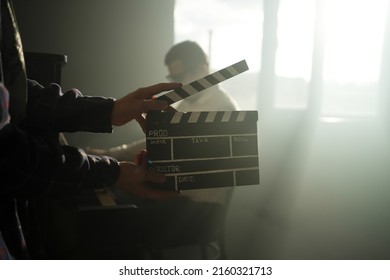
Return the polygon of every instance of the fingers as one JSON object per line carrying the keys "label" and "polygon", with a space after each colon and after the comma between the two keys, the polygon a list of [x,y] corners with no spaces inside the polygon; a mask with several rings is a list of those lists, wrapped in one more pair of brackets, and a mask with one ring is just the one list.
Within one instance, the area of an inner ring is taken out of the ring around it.
{"label": "fingers", "polygon": [[147,155],[147,151],[144,149],[140,151],[139,156],[140,154],[139,160],[140,158],[139,163],[139,165],[145,169],[147,168],[147,162],[148,160]]}
{"label": "fingers", "polygon": [[[130,93],[114,102],[114,107],[112,111],[111,120],[112,125],[119,126],[123,125],[130,121],[151,110],[161,111],[165,109],[169,106],[168,102],[151,98],[155,95],[164,91],[170,90],[181,87],[183,85],[180,83],[160,83],[148,87],[140,88],[134,92]],[[142,128],[144,128],[143,122],[140,118],[140,123]]]}
{"label": "fingers", "polygon": [[[148,187],[144,190],[144,194],[147,198],[154,199],[169,199],[177,196],[181,193],[180,192],[172,191],[163,191],[152,187]],[[149,171],[146,176],[147,180],[148,181],[154,183],[164,183],[166,180],[166,176],[161,174],[161,173]]]}
{"label": "fingers", "polygon": [[136,94],[138,98],[145,99],[149,99],[153,97],[155,95],[162,92],[172,90],[180,87],[183,85],[180,83],[160,83],[150,86],[141,88],[136,91]]}
{"label": "fingers", "polygon": [[[147,155],[147,151],[145,149],[141,149],[135,156],[134,161],[134,163],[138,166],[142,168],[143,171],[144,169],[146,173],[147,172],[147,164],[148,160]],[[148,174],[144,175],[146,176]]]}
{"label": "fingers", "polygon": [[165,175],[155,171],[151,171],[147,170],[147,162],[148,164],[147,151],[145,150],[141,150],[136,156],[134,160],[135,164],[145,173],[144,177],[147,182],[156,183],[163,183],[167,180],[166,179]]}
{"label": "fingers", "polygon": [[142,111],[145,112],[152,110],[156,110],[161,111],[165,109],[169,106],[168,102],[164,101],[157,100],[153,99],[147,99],[145,100],[144,100],[142,105],[143,105]]}
{"label": "fingers", "polygon": [[[146,113],[142,114],[138,117],[134,119],[138,122],[138,123],[142,129],[145,134],[146,134],[147,129],[146,122]],[[177,112],[177,110],[171,106],[169,106],[167,105],[169,104],[164,101],[166,104],[162,105],[166,107],[157,110],[160,110],[158,111],[173,112]],[[150,101],[143,101],[146,103],[153,100],[148,100]],[[152,106],[154,106],[153,104]]]}
{"label": "fingers", "polygon": [[166,199],[171,198],[177,196],[180,192],[170,191],[163,191],[148,185],[152,183],[159,184],[163,184],[166,180],[166,176],[160,173],[155,171],[151,171],[147,169],[147,150],[142,150],[137,154],[136,154],[134,159],[134,163],[126,162],[120,162],[121,171],[120,176],[117,181],[117,185],[123,190],[140,198],[159,199]]}
{"label": "fingers", "polygon": [[136,165],[140,166],[142,161],[140,153],[139,153],[137,154],[136,154],[133,160]]}
{"label": "fingers", "polygon": [[146,121],[145,117],[141,115],[141,116],[136,118],[136,120],[142,129],[145,134],[146,134]]}

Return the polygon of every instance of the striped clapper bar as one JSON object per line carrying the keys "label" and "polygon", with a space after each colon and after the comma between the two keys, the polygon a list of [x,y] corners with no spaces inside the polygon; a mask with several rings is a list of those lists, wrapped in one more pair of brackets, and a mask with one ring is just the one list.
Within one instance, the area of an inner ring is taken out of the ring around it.
{"label": "striped clapper bar", "polygon": [[192,189],[254,185],[259,184],[259,172],[257,126],[258,115],[256,111],[221,111],[199,112],[155,112],[148,112],[147,119],[146,143],[148,152],[149,170],[157,171],[166,175],[167,179],[166,183],[153,185],[164,190],[185,190]]}
{"label": "striped clapper bar", "polygon": [[248,70],[248,66],[245,60],[236,63],[204,77],[190,83],[182,87],[169,92],[155,98],[158,100],[162,100],[167,101],[170,105],[183,99],[199,92],[210,87],[233,77],[239,74]]}

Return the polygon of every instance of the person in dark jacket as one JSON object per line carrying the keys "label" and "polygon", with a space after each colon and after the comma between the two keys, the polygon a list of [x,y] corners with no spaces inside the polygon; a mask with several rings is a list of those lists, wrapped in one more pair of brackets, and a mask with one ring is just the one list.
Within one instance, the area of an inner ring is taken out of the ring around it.
{"label": "person in dark jacket", "polygon": [[[41,195],[70,195],[85,190],[97,189],[114,184],[123,190],[137,196],[152,198],[168,198],[178,194],[163,192],[148,187],[148,182],[163,182],[166,178],[161,174],[149,171],[143,165],[147,154],[144,150],[138,154],[136,162],[119,162],[113,157],[89,155],[79,148],[59,144],[58,133],[80,131],[111,133],[114,126],[120,126],[134,119],[143,127],[145,122],[144,113],[150,110],[163,110],[168,107],[168,103],[155,101],[152,96],[158,93],[180,87],[181,83],[162,83],[139,89],[117,100],[111,98],[84,96],[76,89],[63,92],[59,85],[54,84],[44,87],[38,83],[27,79],[25,69],[22,44],[11,0],[1,0],[1,32],[0,41],[1,47],[0,120],[0,239],[0,258],[9,252],[12,258],[22,259],[29,258],[28,251],[25,245],[18,215],[18,201]],[[60,190],[57,183],[64,187]]]}

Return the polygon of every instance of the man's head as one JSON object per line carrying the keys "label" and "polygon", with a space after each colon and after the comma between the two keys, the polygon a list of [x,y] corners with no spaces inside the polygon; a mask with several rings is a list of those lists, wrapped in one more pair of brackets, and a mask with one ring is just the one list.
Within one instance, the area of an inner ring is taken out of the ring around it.
{"label": "man's head", "polygon": [[164,62],[168,69],[169,75],[167,76],[171,81],[180,82],[184,84],[189,83],[206,75],[209,74],[209,70],[208,63],[206,55],[200,46],[196,43],[192,41],[184,41],[173,46],[166,54]]}

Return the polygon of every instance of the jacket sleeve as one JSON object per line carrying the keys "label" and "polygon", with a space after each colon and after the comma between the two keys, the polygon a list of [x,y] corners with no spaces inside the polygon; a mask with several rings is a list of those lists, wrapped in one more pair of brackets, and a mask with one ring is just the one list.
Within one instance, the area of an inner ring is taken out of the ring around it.
{"label": "jacket sleeve", "polygon": [[111,116],[114,104],[114,98],[83,96],[79,90],[75,89],[68,90],[64,93],[59,85],[55,84],[51,84],[45,87],[32,80],[28,80],[28,85],[27,126],[44,130],[62,132],[77,132],[79,131],[112,133]]}
{"label": "jacket sleeve", "polygon": [[106,186],[110,186],[114,184],[118,178],[120,173],[120,169],[118,161],[112,157],[104,156],[96,156],[87,154],[81,149],[69,146],[62,146],[62,163],[61,168],[56,174],[52,183],[53,187],[49,190],[49,194],[57,196],[60,195],[70,195],[78,193],[80,191],[87,189],[99,189]]}
{"label": "jacket sleeve", "polygon": [[5,196],[28,196],[40,194],[44,192],[60,164],[61,160],[61,154],[59,149],[54,144],[48,143],[45,139],[30,135],[12,124],[8,124],[0,130],[0,165],[2,176],[2,183],[0,189],[0,195]]}
{"label": "jacket sleeve", "polygon": [[83,150],[69,146],[59,146],[57,143],[48,141],[46,138],[41,138],[35,135],[31,135],[20,129],[12,124],[8,124],[0,130],[0,166],[2,181],[0,188],[0,196],[13,197],[29,197],[41,194],[58,195],[69,195],[74,194],[82,190],[99,188],[114,184],[118,177],[120,172],[119,163],[113,158],[102,156],[97,156],[87,155]]}

